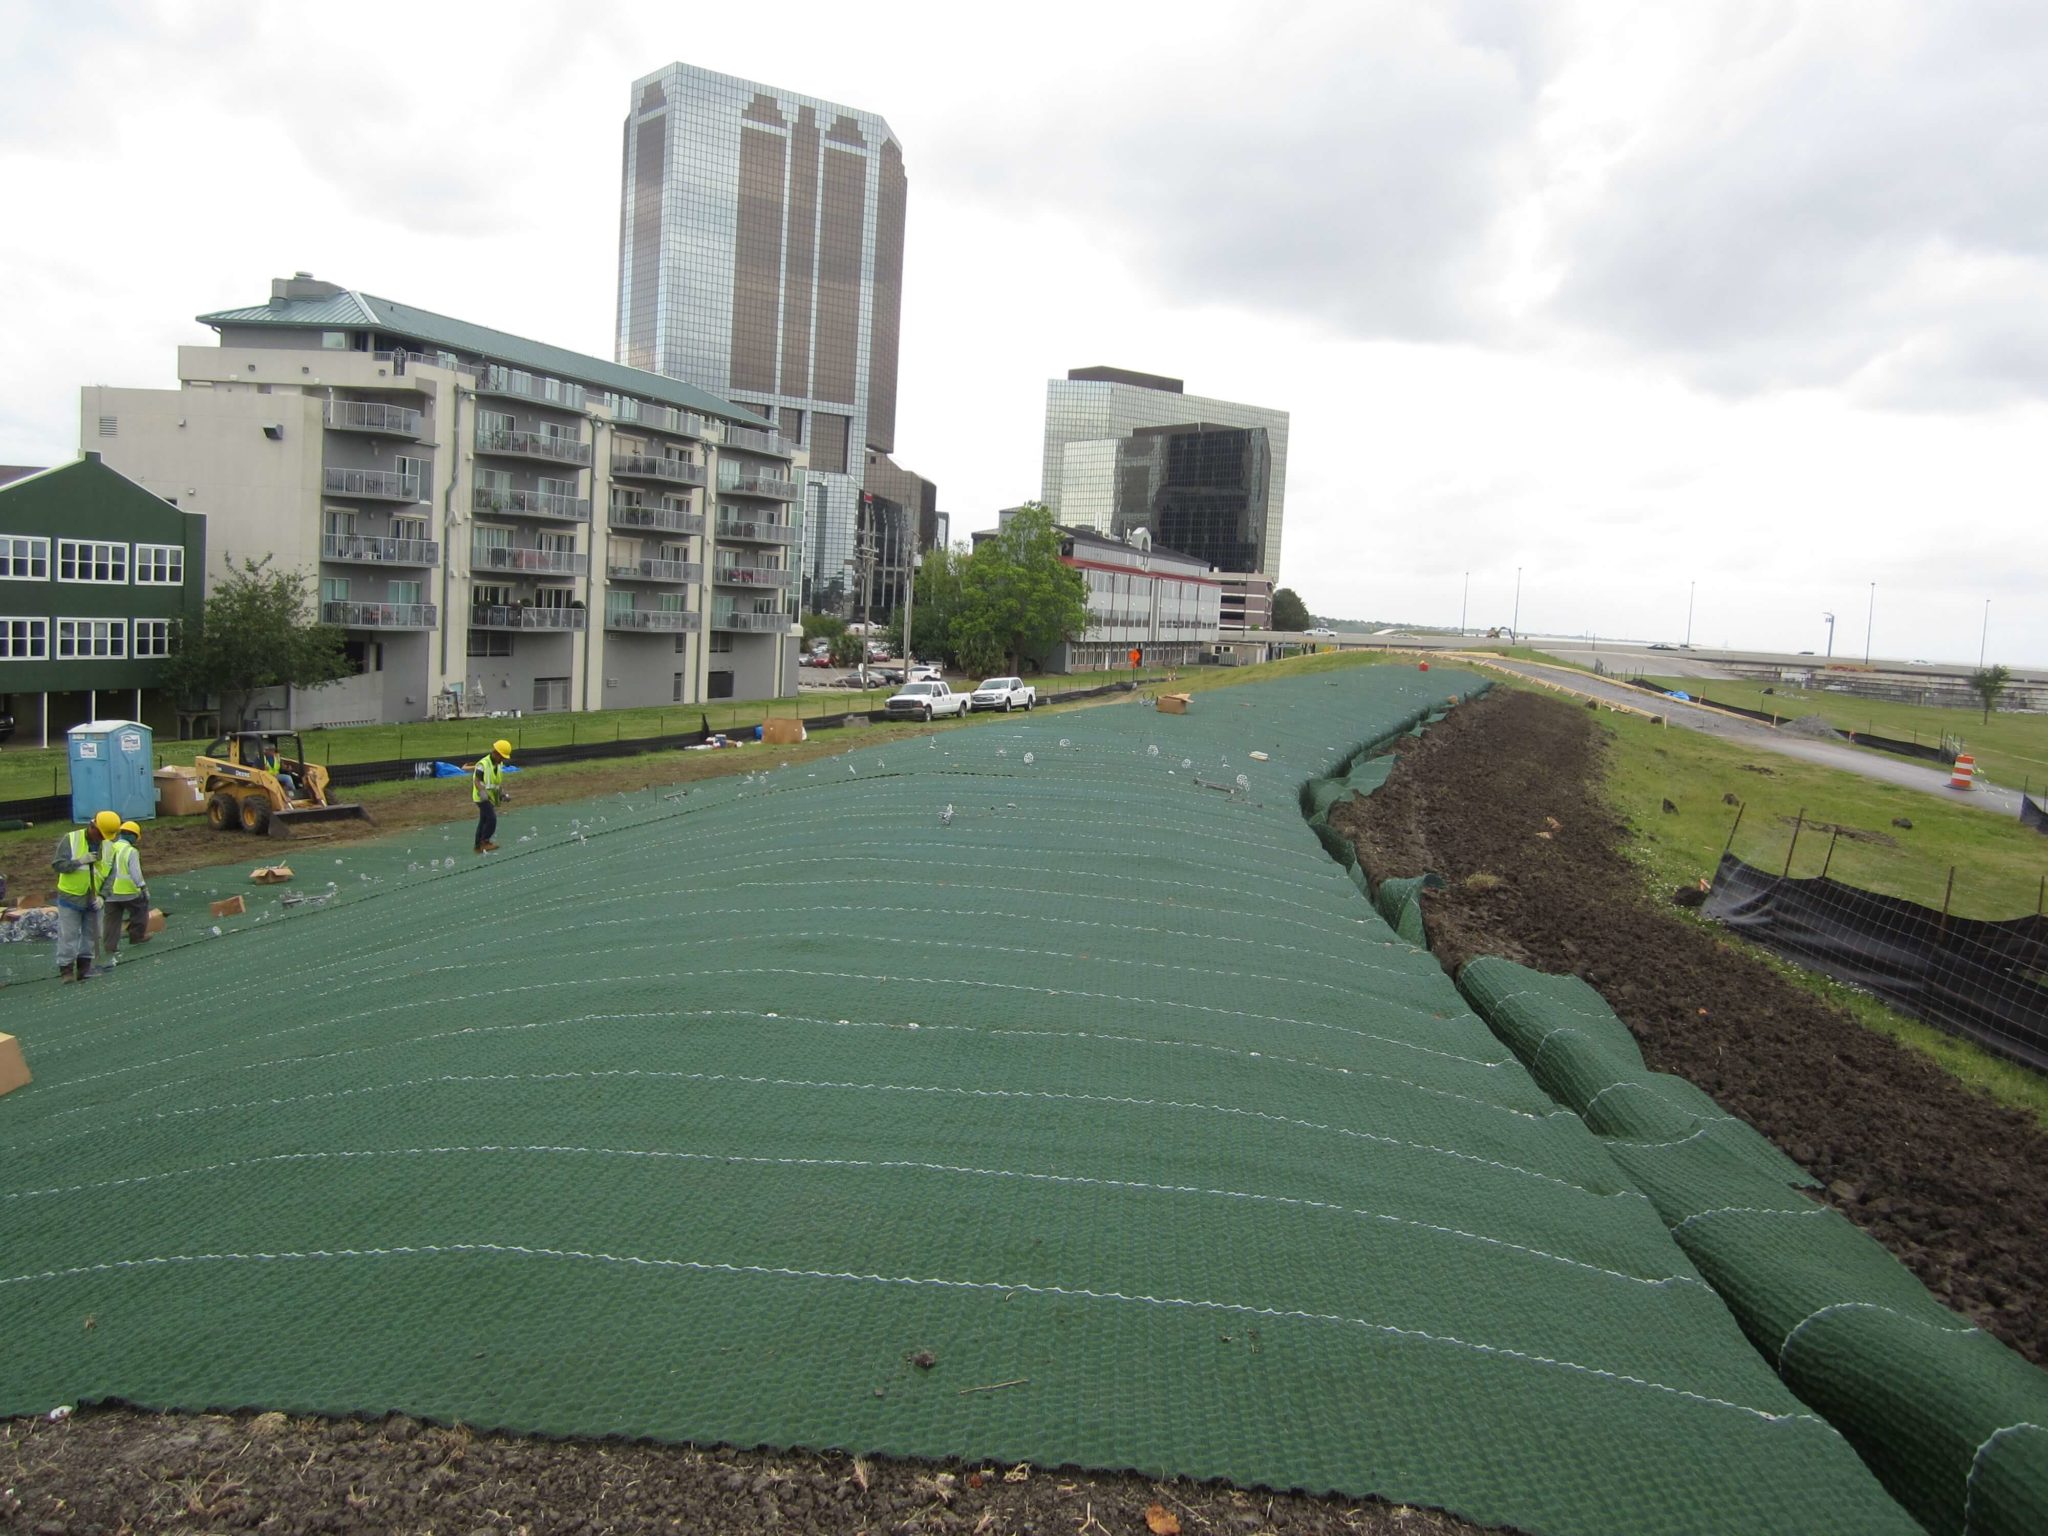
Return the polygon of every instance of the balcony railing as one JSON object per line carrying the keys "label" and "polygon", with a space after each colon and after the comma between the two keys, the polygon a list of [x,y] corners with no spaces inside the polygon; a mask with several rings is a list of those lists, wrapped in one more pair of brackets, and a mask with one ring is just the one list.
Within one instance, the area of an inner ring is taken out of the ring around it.
{"label": "balcony railing", "polygon": [[795,445],[775,433],[728,424],[724,431],[724,441],[727,447],[788,458],[795,452]]}
{"label": "balcony railing", "polygon": [[796,500],[797,488],[793,481],[769,475],[744,472],[733,472],[729,467],[722,469],[717,486],[722,495],[727,493],[763,497],[787,502]]}
{"label": "balcony railing", "polygon": [[476,451],[493,455],[535,458],[587,467],[593,462],[591,444],[574,437],[553,435],[520,429],[491,430],[480,427],[476,435]]}
{"label": "balcony railing", "polygon": [[714,567],[714,580],[717,584],[785,588],[793,584],[796,574],[788,569],[732,564],[719,564]]}
{"label": "balcony railing", "polygon": [[327,534],[322,537],[322,558],[330,561],[372,563],[388,563],[430,567],[439,564],[439,547],[437,541],[373,536]]}
{"label": "balcony railing", "polygon": [[692,611],[637,609],[611,609],[606,611],[604,623],[607,630],[678,633],[682,632],[695,633],[701,629],[701,614]]}
{"label": "balcony railing", "polygon": [[487,545],[472,543],[471,564],[473,572],[480,574],[497,572],[581,576],[588,571],[588,555],[578,552],[552,550],[526,546]]}
{"label": "balcony railing", "polygon": [[559,409],[581,412],[585,408],[586,392],[582,385],[494,365],[486,365],[477,369],[475,386],[478,394],[516,397]]}
{"label": "balcony railing", "polygon": [[699,563],[652,557],[629,562],[608,563],[607,575],[614,580],[646,581],[673,584],[696,584],[702,580],[703,568]]}
{"label": "balcony railing", "polygon": [[493,630],[550,631],[584,631],[587,627],[587,612],[581,608],[546,608],[529,606],[476,604],[471,609],[470,628]]}
{"label": "balcony railing", "polygon": [[324,469],[324,488],[326,493],[355,498],[417,502],[420,498],[420,480],[418,476],[383,470],[330,468]]}
{"label": "balcony railing", "polygon": [[329,400],[324,407],[324,423],[328,429],[382,434],[417,439],[421,433],[423,414],[420,410],[377,402],[346,400]]}
{"label": "balcony railing", "polygon": [[614,477],[648,479],[681,485],[702,486],[706,484],[706,471],[702,465],[667,456],[634,454],[614,454],[611,459],[611,472]]}
{"label": "balcony railing", "polygon": [[479,485],[473,491],[472,510],[476,513],[541,517],[559,521],[588,522],[592,516],[590,500],[557,493],[523,490],[502,490]]}
{"label": "balcony railing", "polygon": [[355,629],[434,629],[437,624],[437,606],[433,604],[330,601],[322,604],[322,619],[324,623]]}
{"label": "balcony railing", "polygon": [[782,545],[795,544],[799,531],[790,524],[721,516],[717,519],[716,530],[718,538]]}
{"label": "balcony railing", "polygon": [[615,529],[637,531],[655,531],[674,534],[701,535],[706,527],[703,513],[682,508],[653,504],[613,501],[610,506],[610,526]]}
{"label": "balcony railing", "polygon": [[764,633],[780,632],[789,628],[792,622],[790,616],[783,611],[761,612],[726,606],[714,606],[711,617],[711,627],[715,630]]}
{"label": "balcony railing", "polygon": [[620,423],[638,425],[651,430],[698,439],[707,439],[713,435],[702,417],[670,406],[658,406],[629,397],[615,395],[608,398],[615,420]]}

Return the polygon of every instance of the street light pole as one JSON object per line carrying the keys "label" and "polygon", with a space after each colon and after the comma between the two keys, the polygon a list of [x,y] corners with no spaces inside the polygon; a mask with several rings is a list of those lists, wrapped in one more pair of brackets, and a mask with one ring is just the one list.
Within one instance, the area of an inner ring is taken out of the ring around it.
{"label": "street light pole", "polygon": [[1461,637],[1466,632],[1469,607],[1469,583],[1470,573],[1468,569],[1464,575],[1464,594],[1461,600],[1461,614],[1460,631]]}
{"label": "street light pole", "polygon": [[1833,612],[1826,612],[1822,615],[1828,626],[1828,635],[1826,655],[1829,659],[1832,655],[1832,647],[1835,625],[1835,616]]}
{"label": "street light pole", "polygon": [[1685,638],[1685,648],[1690,648],[1690,636],[1693,622],[1694,604],[1694,597],[1696,590],[1696,580],[1689,582],[1688,615]]}
{"label": "street light pole", "polygon": [[1875,583],[1873,580],[1870,584],[1869,614],[1867,619],[1865,664],[1869,665],[1871,652],[1871,636],[1874,625],[1874,601]]}
{"label": "street light pole", "polygon": [[1984,669],[1988,640],[1988,618],[1991,601],[1987,596],[1985,604],[1982,632],[1980,636],[1980,654],[1979,671]]}
{"label": "street light pole", "polygon": [[1522,573],[1522,568],[1518,566],[1517,571],[1513,618],[1511,625],[1512,636],[1518,643],[1521,636],[1519,625],[1519,601]]}

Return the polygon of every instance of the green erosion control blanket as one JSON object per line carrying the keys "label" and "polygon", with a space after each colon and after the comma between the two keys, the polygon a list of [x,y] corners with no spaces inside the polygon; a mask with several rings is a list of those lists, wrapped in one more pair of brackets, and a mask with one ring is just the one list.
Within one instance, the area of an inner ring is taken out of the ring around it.
{"label": "green erosion control blanket", "polygon": [[1469,961],[1458,980],[1467,997],[1556,1099],[1578,1111],[1657,1207],[1678,1243],[1723,1296],[1752,1340],[1800,1397],[1841,1429],[1900,1501],[1931,1531],[2033,1536],[2048,1530],[2048,1376],[1939,1304],[1903,1266],[1844,1217],[1791,1188],[1814,1182],[1761,1137],[1685,1080],[1647,1071],[1633,1038],[1593,988],[1574,977],[1547,976],[1495,957]]}
{"label": "green erosion control blanket", "polygon": [[511,807],[495,858],[471,858],[466,827],[299,859],[297,887],[329,901],[283,910],[266,894],[220,936],[153,951],[82,989],[41,982],[0,993],[36,1080],[0,1101],[0,1413],[119,1398],[152,1406],[410,1414],[518,1430],[1064,1463],[1390,1497],[1544,1532],[1893,1532],[1913,1529],[1842,1439],[1779,1382],[1598,1140],[1540,1090],[1423,951],[1395,937],[1302,819],[1302,787],[1475,682],[1387,666],[1200,693],[1185,717],[1128,705],[957,725],[839,758],[681,791],[661,788],[545,815]]}

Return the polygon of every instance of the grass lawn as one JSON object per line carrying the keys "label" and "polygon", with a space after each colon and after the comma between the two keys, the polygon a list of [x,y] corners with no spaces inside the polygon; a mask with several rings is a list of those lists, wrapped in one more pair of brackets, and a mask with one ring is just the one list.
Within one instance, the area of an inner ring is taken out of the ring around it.
{"label": "grass lawn", "polygon": [[[1832,826],[1842,827],[1828,872],[1846,883],[1941,907],[1951,865],[1957,869],[1952,911],[1967,918],[2010,918],[2034,912],[2048,864],[2048,838],[2011,820],[1836,770],[1756,751],[1690,731],[1653,726],[1643,718],[1603,712],[1598,718],[1613,742],[1606,783],[1608,801],[1626,818],[1647,886],[1658,896],[1712,874],[1737,813],[1722,797],[1732,793],[1745,804],[1733,851],[1758,868],[1783,869],[1795,819],[1803,807],[1806,819],[1790,869],[1794,876],[1817,876],[1828,854]],[[2048,1123],[2048,1080],[1890,1008],[1863,994],[1742,944],[1796,982],[1849,1009],[1861,1022],[1931,1056],[1953,1075]],[[1892,826],[1894,816],[1911,820],[1911,830]]]}
{"label": "grass lawn", "polygon": [[1839,730],[1874,733],[1904,740],[1937,744],[1946,736],[1959,737],[1976,760],[1978,771],[2002,786],[2030,787],[2037,792],[2048,786],[2048,715],[2033,713],[1993,713],[1987,722],[1980,707],[1954,708],[1865,699],[1846,694],[1778,685],[1767,695],[1763,683],[1679,678],[1650,678],[1657,685],[1749,709],[1775,713],[1789,720],[1819,713]]}
{"label": "grass lawn", "polygon": [[[521,748],[640,738],[693,731],[706,721],[712,731],[737,732],[770,717],[805,718],[877,709],[896,689],[883,687],[865,691],[834,688],[808,689],[796,696],[766,701],[731,701],[604,711],[528,714],[518,719],[476,719],[303,731],[308,756],[326,765],[472,755],[500,736],[512,740],[516,754]],[[0,801],[65,793],[70,785],[64,748],[0,747]],[[1092,687],[1133,677],[1126,671],[1032,678],[1042,694]],[[208,743],[158,739],[153,743],[157,765],[188,764]],[[1139,676],[1153,680],[1164,675],[1150,671]]]}

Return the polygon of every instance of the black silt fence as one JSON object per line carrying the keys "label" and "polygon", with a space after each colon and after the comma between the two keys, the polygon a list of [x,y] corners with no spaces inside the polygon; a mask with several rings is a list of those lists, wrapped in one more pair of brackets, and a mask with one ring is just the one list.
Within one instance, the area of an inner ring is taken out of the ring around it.
{"label": "black silt fence", "polygon": [[1724,852],[1703,913],[1786,959],[1872,993],[1913,1016],[2038,1071],[2048,1073],[2048,922],[2041,913],[2003,922],[1964,920],[1910,901],[1857,889],[1826,877],[1795,879],[1749,865]]}

